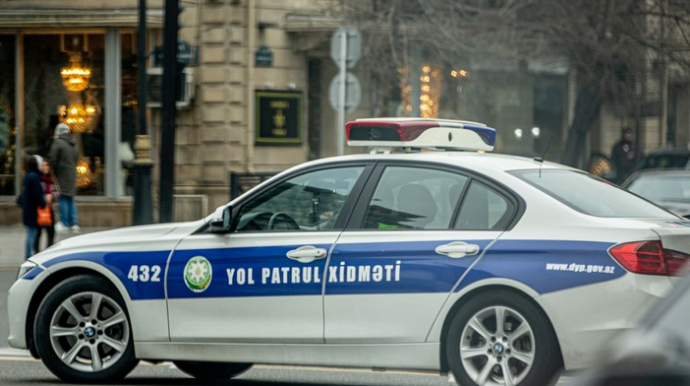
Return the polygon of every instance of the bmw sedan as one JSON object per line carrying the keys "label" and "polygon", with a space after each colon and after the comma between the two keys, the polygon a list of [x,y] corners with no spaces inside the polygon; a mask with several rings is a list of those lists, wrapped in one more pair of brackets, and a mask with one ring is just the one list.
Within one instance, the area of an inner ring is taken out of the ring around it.
{"label": "bmw sedan", "polygon": [[690,222],[585,172],[542,160],[492,154],[495,130],[473,122],[420,119],[372,119],[349,122],[346,133],[350,145],[368,147],[372,153],[311,161],[281,173],[198,221],[127,228],[69,238],[23,263],[19,277],[9,292],[10,345],[28,350],[59,378],[71,382],[108,382],[124,378],[140,360],[173,361],[179,369],[203,381],[226,381],[258,363],[369,368],[429,370],[452,375],[459,385],[547,385],[560,370],[590,367],[595,353],[616,333],[633,327],[650,305],[670,290],[677,276],[685,273],[690,252]]}

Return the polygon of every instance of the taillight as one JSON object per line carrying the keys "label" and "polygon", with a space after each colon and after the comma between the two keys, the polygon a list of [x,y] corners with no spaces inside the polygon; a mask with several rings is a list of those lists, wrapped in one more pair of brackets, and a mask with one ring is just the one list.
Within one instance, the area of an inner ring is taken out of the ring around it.
{"label": "taillight", "polygon": [[633,273],[655,275],[671,275],[678,276],[685,275],[689,270],[690,255],[680,252],[668,249],[664,249],[660,241],[640,241],[620,244],[613,247],[609,250],[610,254],[627,270]]}

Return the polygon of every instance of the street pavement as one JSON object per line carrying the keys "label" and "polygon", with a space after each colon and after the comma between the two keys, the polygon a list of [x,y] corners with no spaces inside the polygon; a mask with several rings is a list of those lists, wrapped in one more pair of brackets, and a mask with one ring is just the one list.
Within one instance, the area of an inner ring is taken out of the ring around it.
{"label": "street pavement", "polygon": [[[26,232],[26,228],[21,224],[9,226],[0,226],[0,268],[6,269],[17,268],[23,263],[24,259]],[[77,233],[69,232],[56,234],[55,242],[77,235]],[[79,234],[90,233],[96,231],[105,230],[110,228],[96,227],[91,228],[82,228]],[[48,236],[43,231],[41,239],[41,250],[45,249],[45,244]]]}

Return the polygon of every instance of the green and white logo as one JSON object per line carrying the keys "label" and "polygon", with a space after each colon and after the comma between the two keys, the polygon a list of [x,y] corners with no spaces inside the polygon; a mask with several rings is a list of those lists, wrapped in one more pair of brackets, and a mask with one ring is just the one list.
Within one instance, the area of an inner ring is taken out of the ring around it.
{"label": "green and white logo", "polygon": [[192,291],[198,293],[205,291],[211,283],[212,275],[212,267],[209,261],[204,256],[195,256],[188,261],[184,269],[184,277],[187,287]]}

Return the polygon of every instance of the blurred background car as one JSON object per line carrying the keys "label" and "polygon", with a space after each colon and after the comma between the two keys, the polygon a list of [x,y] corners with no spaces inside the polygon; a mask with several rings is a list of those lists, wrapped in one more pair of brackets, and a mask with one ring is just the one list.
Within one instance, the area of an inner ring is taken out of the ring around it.
{"label": "blurred background car", "polygon": [[668,210],[678,215],[686,218],[690,218],[690,170],[665,169],[648,169],[635,172],[622,184],[623,188],[643,197]]}
{"label": "blurred background car", "polygon": [[648,169],[690,169],[690,149],[684,149],[662,148],[664,149],[659,149],[645,156],[635,168],[636,171]]}
{"label": "blurred background car", "polygon": [[690,313],[690,276],[685,276],[674,288],[668,296],[656,304],[636,328],[620,335],[613,339],[600,354],[602,364],[599,368],[579,375],[568,385],[575,386],[684,386],[690,385],[690,335],[687,330]]}
{"label": "blurred background car", "polygon": [[[653,169],[668,170],[690,170],[690,149],[661,148],[643,157],[635,167],[634,172]],[[590,155],[587,171],[592,174],[613,182],[620,181],[616,167],[609,156],[600,152],[592,152]],[[633,174],[629,177],[622,176],[627,181],[632,180]]]}

